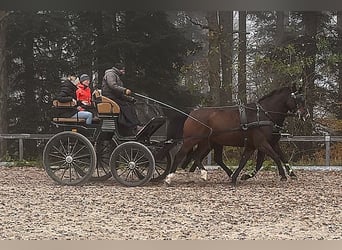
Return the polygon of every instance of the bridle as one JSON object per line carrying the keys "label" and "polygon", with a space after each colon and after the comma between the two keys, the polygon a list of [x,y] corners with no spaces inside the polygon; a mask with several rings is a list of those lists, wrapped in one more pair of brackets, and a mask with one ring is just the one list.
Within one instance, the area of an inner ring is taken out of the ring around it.
{"label": "bridle", "polygon": [[[304,95],[298,91],[295,92],[293,92],[290,94],[290,98],[294,99],[295,105],[295,107],[294,108],[289,110],[289,112],[285,113],[284,112],[270,111],[265,110],[259,102],[256,103],[257,112],[260,110],[264,112],[265,116],[271,121],[273,122],[275,127],[278,129],[282,129],[284,127],[281,125],[277,124],[274,120],[271,115],[274,114],[282,115],[286,117],[287,116],[294,116],[298,115],[300,118],[301,114],[299,111],[301,102],[302,103],[304,103],[305,99],[304,100]],[[305,121],[305,117],[303,117],[304,119]]]}

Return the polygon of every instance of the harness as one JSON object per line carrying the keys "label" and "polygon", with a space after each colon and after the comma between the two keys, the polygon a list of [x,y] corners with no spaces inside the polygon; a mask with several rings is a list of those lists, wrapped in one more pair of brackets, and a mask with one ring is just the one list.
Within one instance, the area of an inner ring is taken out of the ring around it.
{"label": "harness", "polygon": [[[251,109],[242,104],[239,104],[238,107],[239,112],[240,116],[240,128],[245,131],[250,128],[252,127],[267,126],[276,126],[277,124],[270,119],[269,121],[260,121],[260,108],[266,115],[266,113],[262,107],[259,103],[256,103],[256,114],[257,120],[252,122],[248,122],[246,108],[249,109]],[[269,118],[267,115],[266,116]]]}
{"label": "harness", "polygon": [[[281,112],[271,111],[266,111],[259,102],[255,103],[256,108],[251,108],[243,104],[239,101],[238,105],[232,106],[225,106],[223,107],[237,108],[239,113],[240,119],[240,123],[239,127],[214,132],[213,129],[201,121],[190,115],[176,108],[162,102],[146,96],[136,93],[132,93],[139,97],[153,101],[162,105],[165,107],[172,109],[188,117],[189,118],[194,120],[209,129],[209,134],[204,137],[210,138],[210,137],[219,133],[229,132],[241,130],[246,131],[250,128],[265,126],[273,126],[273,133],[279,133],[283,128],[282,124],[280,125],[276,123],[270,114],[272,113],[276,114],[285,115],[283,116],[293,115],[293,111],[285,113]],[[247,109],[256,111],[256,121],[248,121],[247,113]],[[291,93],[291,97],[295,99],[297,108],[298,108],[298,102],[303,99],[303,95],[297,92]],[[263,112],[268,120],[260,120],[260,113]],[[222,108],[221,106],[216,108]],[[244,141],[246,142],[247,137]]]}

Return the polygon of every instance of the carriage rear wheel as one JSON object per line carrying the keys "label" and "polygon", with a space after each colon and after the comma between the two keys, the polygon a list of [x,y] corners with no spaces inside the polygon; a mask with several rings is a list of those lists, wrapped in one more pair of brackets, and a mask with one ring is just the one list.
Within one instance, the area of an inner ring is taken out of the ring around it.
{"label": "carriage rear wheel", "polygon": [[101,140],[103,141],[97,141],[96,146],[97,164],[90,180],[93,181],[104,181],[108,179],[113,176],[112,175],[110,165],[110,158],[111,154],[115,148],[116,148],[117,144],[115,141],[111,140],[105,140],[107,141]]}
{"label": "carriage rear wheel", "polygon": [[144,145],[140,143],[136,142],[126,142],[119,145],[113,152],[111,156],[110,161],[111,171],[114,178],[118,182],[123,185],[133,187],[142,185],[150,181],[155,171],[155,161],[153,155],[149,149]]}
{"label": "carriage rear wheel", "polygon": [[48,141],[44,149],[43,156],[43,162],[44,168],[49,176],[58,183],[64,185],[76,185],[84,183],[90,179],[95,168],[97,159],[95,149],[89,140],[81,134],[69,131],[62,132],[55,135]]}

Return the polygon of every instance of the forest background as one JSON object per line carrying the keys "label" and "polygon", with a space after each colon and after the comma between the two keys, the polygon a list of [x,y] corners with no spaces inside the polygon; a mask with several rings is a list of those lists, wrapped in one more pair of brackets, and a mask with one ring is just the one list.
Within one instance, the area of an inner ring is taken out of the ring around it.
{"label": "forest background", "polygon": [[[122,61],[126,66],[125,84],[134,91],[147,95],[183,110],[198,106],[220,106],[252,102],[274,89],[295,83],[299,86],[303,86],[308,109],[311,115],[310,120],[304,123],[291,118],[285,128],[288,132],[295,135],[342,134],[342,11],[147,11],[141,12],[133,11],[0,11],[0,134],[15,133],[26,133],[30,134],[51,132],[51,104],[63,78],[70,73],[91,75],[93,87],[99,87],[105,70],[113,66],[115,62]],[[4,158],[17,147],[15,143],[0,139],[0,159]],[[36,155],[36,142],[28,141],[25,153],[28,157]]]}

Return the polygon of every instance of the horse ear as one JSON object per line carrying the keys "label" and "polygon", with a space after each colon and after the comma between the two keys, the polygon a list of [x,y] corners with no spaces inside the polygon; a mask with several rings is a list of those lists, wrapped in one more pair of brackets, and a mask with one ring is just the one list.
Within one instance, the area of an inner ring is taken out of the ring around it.
{"label": "horse ear", "polygon": [[291,89],[291,90],[293,93],[297,91],[296,83],[293,83]]}

